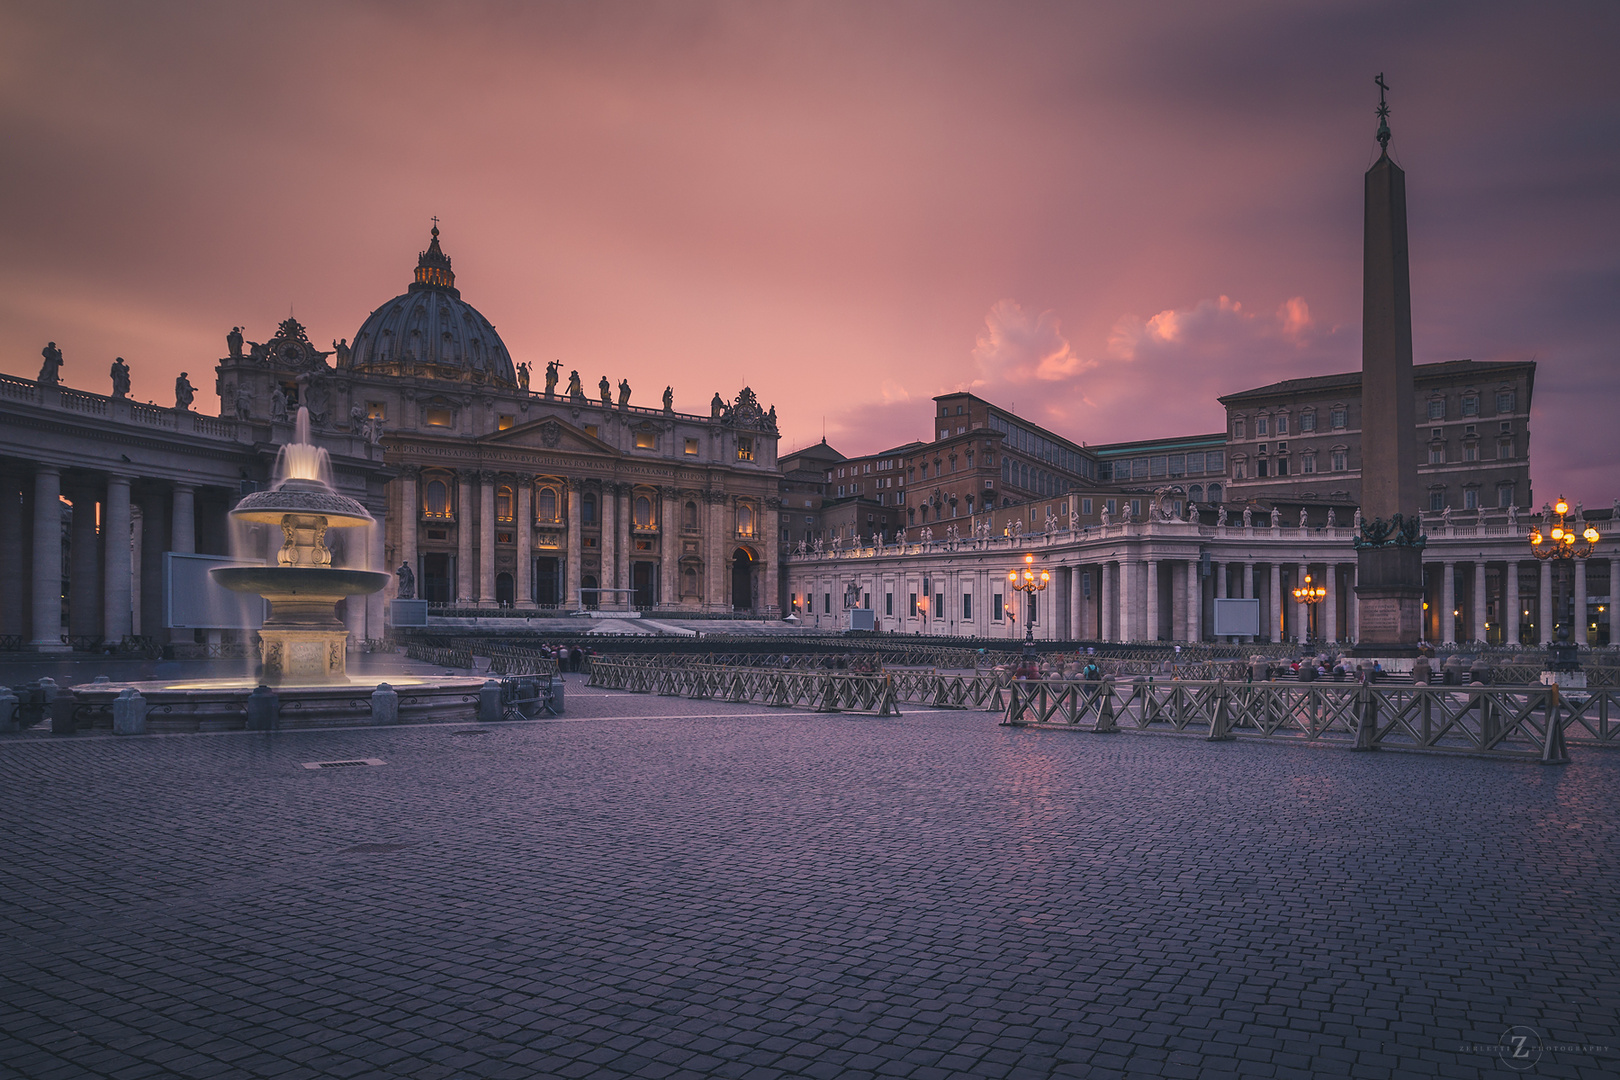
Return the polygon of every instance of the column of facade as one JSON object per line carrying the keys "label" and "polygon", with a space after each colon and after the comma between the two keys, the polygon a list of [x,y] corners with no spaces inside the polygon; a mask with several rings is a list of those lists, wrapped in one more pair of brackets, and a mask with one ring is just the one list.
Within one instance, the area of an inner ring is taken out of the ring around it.
{"label": "column of facade", "polygon": [[473,538],[474,532],[473,487],[471,473],[462,472],[457,475],[457,562],[455,603],[462,606],[471,606],[477,601],[474,590],[475,570]]}
{"label": "column of facade", "polygon": [[1185,637],[1188,641],[1196,643],[1202,640],[1202,580],[1199,575],[1200,563],[1198,559],[1191,559],[1186,562],[1187,599],[1186,604],[1187,626]]}
{"label": "column of facade", "polygon": [[101,581],[101,554],[98,547],[96,492],[88,483],[81,483],[72,493],[72,514],[69,575],[69,637],[100,637],[102,616]]}
{"label": "column of facade", "polygon": [[1359,641],[1359,602],[1356,594],[1356,590],[1359,580],[1359,563],[1351,563],[1349,577],[1349,587],[1347,593],[1347,637],[1352,641]]}
{"label": "column of facade", "polygon": [[1158,641],[1160,629],[1160,618],[1159,560],[1155,559],[1146,560],[1144,608],[1145,612],[1145,624],[1143,636],[1148,641]]}
{"label": "column of facade", "polygon": [[516,500],[515,536],[517,552],[517,560],[515,582],[515,607],[532,611],[536,605],[534,597],[532,543],[533,539],[533,482],[531,477],[523,476],[514,481]]}
{"label": "column of facade", "polygon": [[[424,598],[422,571],[418,563],[418,539],[419,519],[418,502],[419,468],[407,465],[395,483],[398,490],[398,550],[402,564],[409,567],[416,580],[415,598]],[[372,568],[386,570],[390,568],[384,566]]]}
{"label": "column of facade", "polygon": [[[1243,572],[1242,585],[1243,591],[1241,599],[1257,599],[1255,584],[1255,563],[1251,561],[1244,561],[1243,566]],[[1254,641],[1261,640],[1257,636]],[[1263,615],[1262,617],[1262,630],[1263,628]]]}
{"label": "column of facade", "polygon": [[1098,638],[1102,641],[1118,640],[1114,633],[1113,621],[1117,614],[1117,606],[1110,602],[1114,591],[1111,587],[1111,563],[1104,562],[1098,565],[1098,583],[1097,600],[1099,617]]}
{"label": "column of facade", "polygon": [[1538,605],[1539,617],[1538,635],[1542,646],[1551,644],[1553,640],[1553,594],[1551,561],[1540,561],[1539,601]]}
{"label": "column of facade", "polygon": [[[1505,644],[1516,645],[1520,643],[1521,620],[1523,609],[1520,594],[1519,567],[1517,562],[1510,559],[1504,566],[1504,584],[1503,639]],[[1615,625],[1611,613],[1611,626]],[[1614,583],[1611,577],[1611,589]]]}
{"label": "column of facade", "polygon": [[1608,603],[1610,646],[1620,645],[1620,559],[1609,559],[1609,598]]}
{"label": "column of facade", "polygon": [[478,536],[479,540],[477,584],[478,588],[477,601],[479,607],[493,607],[496,603],[495,578],[495,474],[481,471],[479,478]]}
{"label": "column of facade", "polygon": [[1281,572],[1281,564],[1276,562],[1269,563],[1268,596],[1266,607],[1269,626],[1269,642],[1280,643],[1282,639]]}
{"label": "column of facade", "polygon": [[[379,591],[364,597],[365,625],[363,639],[380,640],[386,637],[385,621],[386,591]],[[380,523],[364,531],[367,564],[373,568],[386,571],[387,565],[385,528]],[[367,507],[378,522],[386,521],[387,508],[385,495],[382,504]]]}
{"label": "column of facade", "polygon": [[681,545],[677,506],[677,489],[670,486],[659,488],[660,507],[659,528],[660,562],[659,581],[659,604],[665,608],[674,608],[677,603],[679,549]]}
{"label": "column of facade", "polygon": [[1133,612],[1139,590],[1136,578],[1138,562],[1122,557],[1119,561],[1118,604],[1118,640],[1122,642],[1135,640],[1137,631]]}
{"label": "column of facade", "polygon": [[581,489],[581,482],[576,477],[566,480],[567,518],[566,526],[567,546],[564,559],[564,573],[562,605],[567,611],[579,610],[581,598],[579,591],[582,582]]}
{"label": "column of facade", "polygon": [[[614,502],[616,518],[615,569],[616,587],[622,589],[633,588],[633,573],[631,565],[634,549],[632,528],[633,524],[633,490],[630,484],[622,484],[617,486]],[[623,600],[627,607],[632,605],[634,596],[626,593]]]}
{"label": "column of facade", "polygon": [[1077,564],[1070,568],[1070,597],[1069,636],[1071,640],[1082,640],[1090,636],[1084,625],[1084,575],[1086,571],[1083,565]]}
{"label": "column of facade", "polygon": [[131,634],[132,580],[130,478],[109,474],[102,523],[103,545],[102,634],[107,641],[116,642]]}
{"label": "column of facade", "polygon": [[25,574],[24,512],[21,475],[10,465],[0,472],[0,634],[21,636],[24,631],[24,616],[29,606],[25,599],[28,578]]}
{"label": "column of facade", "polygon": [[1336,642],[1339,638],[1337,625],[1339,584],[1337,564],[1330,562],[1325,565],[1326,589],[1324,623],[1320,630],[1323,641]]}
{"label": "column of facade", "polygon": [[1488,601],[1487,594],[1487,584],[1486,563],[1481,559],[1472,564],[1473,572],[1472,633],[1474,641],[1485,642],[1487,638],[1486,614]]}
{"label": "column of facade", "polygon": [[[619,542],[620,524],[618,485],[606,482],[601,485],[599,507],[601,517],[600,538],[601,550],[599,586],[603,589],[619,588],[617,569],[622,556]],[[602,593],[599,605],[605,607],[619,602],[621,598],[616,593]]]}
{"label": "column of facade", "polygon": [[170,550],[179,553],[196,553],[196,530],[194,500],[194,487],[186,484],[175,484],[172,489]]}
{"label": "column of facade", "polygon": [[1574,569],[1574,599],[1572,621],[1574,634],[1571,639],[1576,645],[1588,645],[1588,627],[1586,561],[1582,559],[1576,559]]}
{"label": "column of facade", "polygon": [[[780,601],[779,590],[780,500],[766,499],[765,504],[766,508],[760,515],[760,520],[766,523],[762,535],[764,566],[760,569],[764,595],[756,603],[758,613],[763,615],[778,611]],[[958,579],[956,592],[955,604],[959,605],[962,588]],[[960,616],[960,606],[954,608]]]}
{"label": "column of facade", "polygon": [[1442,561],[1441,605],[1438,641],[1442,644],[1455,644],[1455,628],[1457,603],[1455,585],[1456,562],[1452,561]]}
{"label": "column of facade", "polygon": [[55,467],[39,466],[34,475],[31,648],[43,652],[67,651],[67,647],[62,641],[62,619],[61,602],[62,567],[60,473]]}
{"label": "column of facade", "polygon": [[[727,507],[724,494],[707,490],[703,495],[708,518],[703,543],[705,554],[705,579],[704,604],[707,611],[724,611],[726,598],[723,578],[724,566],[724,520]],[[818,607],[818,616],[822,613]]]}
{"label": "column of facade", "polygon": [[143,486],[141,498],[141,538],[140,593],[141,635],[148,637],[160,637],[164,631],[163,576],[163,553],[170,549],[168,531],[172,524],[172,517],[162,492],[148,484]]}

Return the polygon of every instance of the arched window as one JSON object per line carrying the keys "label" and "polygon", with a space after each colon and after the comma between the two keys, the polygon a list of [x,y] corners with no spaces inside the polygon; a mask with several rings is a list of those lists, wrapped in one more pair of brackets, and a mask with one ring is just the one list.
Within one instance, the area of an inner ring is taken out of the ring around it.
{"label": "arched window", "polygon": [[1203,486],[1195,484],[1191,486],[1188,493],[1191,501],[1200,502],[1203,500]]}
{"label": "arched window", "polygon": [[423,515],[428,518],[446,519],[451,516],[448,485],[441,479],[429,479],[424,488]]}
{"label": "arched window", "polygon": [[695,502],[689,501],[684,506],[682,528],[689,531],[695,531],[698,527],[698,510]]}
{"label": "arched window", "polygon": [[558,513],[559,503],[558,494],[555,488],[547,486],[539,490],[536,502],[536,516],[538,521],[542,523],[554,523],[560,520]]}
{"label": "arched window", "polygon": [[581,497],[581,515],[583,524],[596,524],[596,495],[588,492]]}
{"label": "arched window", "polygon": [[512,487],[505,485],[497,487],[495,498],[496,519],[501,522],[513,522],[514,514],[513,506],[514,502]]}
{"label": "arched window", "polygon": [[737,511],[737,531],[739,536],[750,537],[754,535],[754,511],[749,503],[739,503]]}
{"label": "arched window", "polygon": [[654,527],[652,505],[650,499],[644,495],[637,495],[634,500],[633,512],[634,516],[634,527],[641,529],[650,529]]}
{"label": "arched window", "polygon": [[1223,493],[1221,484],[1210,484],[1208,490],[1208,498],[1211,503],[1217,503],[1221,502]]}

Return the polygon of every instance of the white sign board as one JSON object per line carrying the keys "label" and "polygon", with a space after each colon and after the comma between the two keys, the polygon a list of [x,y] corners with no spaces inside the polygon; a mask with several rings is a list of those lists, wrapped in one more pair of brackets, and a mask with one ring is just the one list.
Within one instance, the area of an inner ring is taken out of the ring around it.
{"label": "white sign board", "polygon": [[233,592],[216,583],[208,571],[215,567],[246,565],[262,565],[226,556],[163,552],[163,569],[165,625],[170,628],[187,629],[259,629],[263,624],[267,602],[260,596]]}
{"label": "white sign board", "polygon": [[849,630],[870,631],[874,629],[875,612],[871,609],[863,608],[851,608],[849,612]]}
{"label": "white sign board", "polygon": [[1240,599],[1218,598],[1214,600],[1213,617],[1213,633],[1216,637],[1235,636],[1259,637],[1260,633],[1260,601],[1256,599]]}
{"label": "white sign board", "polygon": [[394,599],[389,606],[392,625],[398,627],[426,627],[428,623],[428,601],[414,599],[408,600]]}

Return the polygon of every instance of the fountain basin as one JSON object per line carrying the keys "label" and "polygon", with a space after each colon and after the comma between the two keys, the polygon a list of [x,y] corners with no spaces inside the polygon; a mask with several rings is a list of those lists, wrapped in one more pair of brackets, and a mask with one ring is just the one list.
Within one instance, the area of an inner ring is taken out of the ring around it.
{"label": "fountain basin", "polygon": [[[147,731],[154,734],[242,730],[246,724],[246,705],[254,680],[200,680],[182,683],[155,681],[82,684],[72,687],[81,731],[112,731],[112,703],[123,688],[133,688],[147,700]],[[281,730],[365,726],[372,724],[370,695],[375,686],[368,678],[366,685],[279,686]],[[389,676],[376,680],[388,682],[399,694],[399,715],[401,723],[472,722],[476,717],[478,693],[485,680],[481,677]]]}
{"label": "fountain basin", "polygon": [[347,631],[334,612],[334,604],[346,597],[376,593],[386,586],[390,576],[384,572],[341,569],[317,566],[242,566],[215,568],[209,572],[217,582],[233,591],[261,595],[271,603],[271,611],[260,630],[262,678],[267,685],[345,684]]}

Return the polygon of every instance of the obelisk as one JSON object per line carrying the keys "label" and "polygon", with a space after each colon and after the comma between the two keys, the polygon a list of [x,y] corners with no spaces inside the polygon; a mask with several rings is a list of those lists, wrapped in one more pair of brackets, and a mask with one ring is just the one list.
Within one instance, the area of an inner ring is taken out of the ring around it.
{"label": "obelisk", "polygon": [[1414,654],[1422,631],[1423,574],[1417,458],[1409,269],[1404,173],[1387,155],[1390,132],[1383,74],[1376,80],[1380,90],[1378,139],[1382,155],[1365,174],[1362,408],[1361,429],[1361,506],[1365,527],[1357,539],[1359,624],[1358,655],[1398,657]]}

